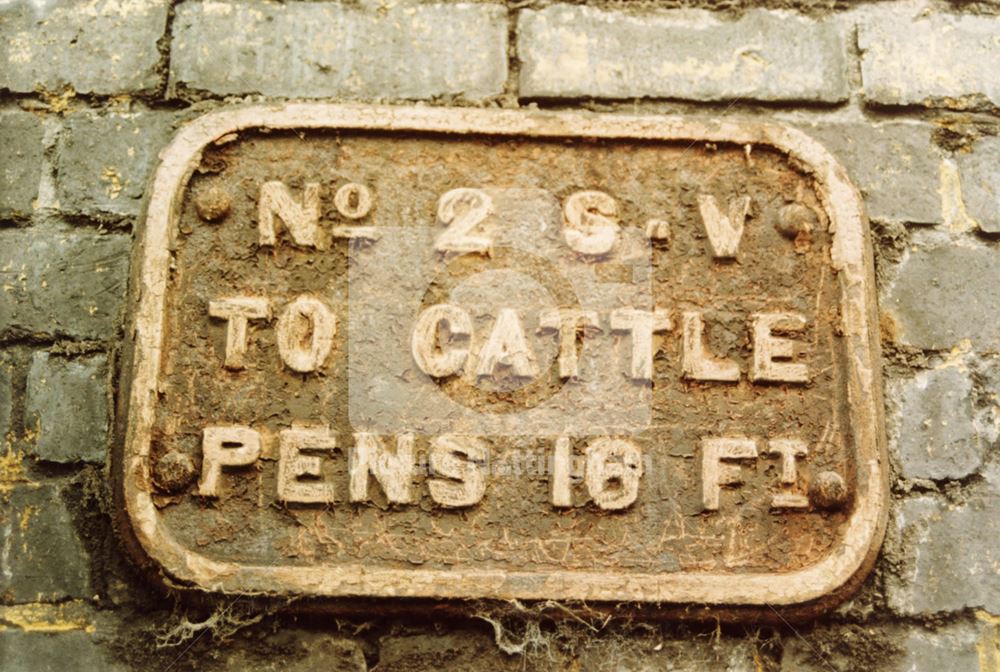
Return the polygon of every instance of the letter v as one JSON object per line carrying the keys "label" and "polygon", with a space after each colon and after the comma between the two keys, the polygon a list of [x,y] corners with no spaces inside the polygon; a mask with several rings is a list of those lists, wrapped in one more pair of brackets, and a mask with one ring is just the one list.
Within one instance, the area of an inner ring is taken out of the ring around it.
{"label": "letter v", "polygon": [[728,217],[722,214],[714,197],[710,195],[699,195],[697,198],[701,214],[713,253],[713,257],[725,259],[735,258],[740,244],[744,229],[744,222],[749,210],[750,198],[746,196],[741,197],[730,203]]}

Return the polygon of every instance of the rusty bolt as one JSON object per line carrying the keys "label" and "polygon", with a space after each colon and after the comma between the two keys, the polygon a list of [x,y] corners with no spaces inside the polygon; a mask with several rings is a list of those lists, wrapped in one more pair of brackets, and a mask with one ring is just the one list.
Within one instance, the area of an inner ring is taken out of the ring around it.
{"label": "rusty bolt", "polygon": [[809,492],[811,502],[817,507],[827,509],[839,509],[846,503],[848,496],[847,487],[844,480],[838,473],[831,471],[823,471],[818,474],[810,485]]}
{"label": "rusty bolt", "polygon": [[801,234],[809,233],[815,227],[818,222],[816,214],[812,209],[798,203],[792,203],[781,208],[775,222],[775,227],[779,233],[790,240],[794,240]]}
{"label": "rusty bolt", "polygon": [[169,493],[180,492],[190,484],[196,472],[194,461],[189,455],[183,452],[174,450],[165,454],[156,461],[153,475],[154,481],[158,488]]}
{"label": "rusty bolt", "polygon": [[199,216],[204,220],[208,222],[217,222],[222,220],[229,214],[232,203],[230,196],[226,191],[217,187],[212,187],[199,193],[195,200],[195,207]]}

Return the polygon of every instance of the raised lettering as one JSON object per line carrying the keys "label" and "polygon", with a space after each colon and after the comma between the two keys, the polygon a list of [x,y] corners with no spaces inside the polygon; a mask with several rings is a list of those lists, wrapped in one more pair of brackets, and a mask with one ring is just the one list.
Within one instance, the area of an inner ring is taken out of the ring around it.
{"label": "raised lettering", "polygon": [[287,305],[277,321],[276,330],[279,355],[284,363],[291,369],[301,372],[311,372],[319,369],[330,354],[336,329],[336,317],[323,302],[313,297],[302,295]]}
{"label": "raised lettering", "polygon": [[743,460],[756,458],[758,453],[755,440],[740,438],[706,438],[701,440],[702,460],[702,498],[704,511],[715,511],[719,510],[721,487],[737,485],[742,482],[739,466],[729,463],[734,460]]}
{"label": "raised lettering", "polygon": [[599,330],[597,314],[593,311],[587,311],[567,309],[551,309],[541,312],[539,319],[540,331],[547,332],[554,331],[558,333],[559,345],[558,361],[561,379],[567,379],[577,378],[579,374],[577,344],[578,335],[587,331]]}
{"label": "raised lettering", "polygon": [[712,252],[714,258],[727,259],[736,258],[743,233],[745,220],[749,210],[750,198],[745,196],[736,199],[730,202],[728,217],[722,213],[714,196],[708,195],[698,195],[697,199],[701,216],[704,224]]}
{"label": "raised lettering", "polygon": [[602,191],[579,191],[566,198],[563,209],[563,217],[564,223],[563,232],[566,243],[575,252],[589,256],[601,256],[610,252],[617,240],[620,228],[618,221],[618,205],[614,198]]}
{"label": "raised lettering", "polygon": [[551,500],[554,507],[572,507],[571,477],[572,447],[570,437],[562,436],[556,439],[553,458],[552,475],[552,487]]}
{"label": "raised lettering", "polygon": [[[780,482],[785,489],[789,489],[797,485],[797,459],[807,456],[808,450],[805,442],[793,439],[777,439],[768,441],[766,455],[777,455],[781,460],[781,471]],[[808,498],[804,495],[786,491],[777,494],[772,498],[771,507],[776,508],[807,508],[809,504]]]}
{"label": "raised lettering", "polygon": [[352,182],[345,184],[338,189],[334,197],[334,204],[340,214],[346,218],[354,220],[363,218],[370,212],[373,202],[370,190],[364,185]]}
{"label": "raised lettering", "polygon": [[240,370],[245,368],[244,360],[247,349],[247,328],[249,319],[270,319],[271,315],[270,303],[267,298],[257,297],[228,297],[210,301],[208,311],[210,316],[227,320],[226,344],[225,348],[224,367],[233,370]]}
{"label": "raised lettering", "polygon": [[198,494],[204,497],[218,497],[219,480],[223,467],[244,467],[255,463],[260,456],[261,448],[261,437],[258,432],[248,427],[232,425],[234,426],[210,426],[203,429],[202,444],[202,470],[198,485]]}
{"label": "raised lettering", "polygon": [[534,378],[538,372],[534,356],[527,343],[521,322],[515,310],[508,308],[504,308],[499,311],[497,319],[486,343],[479,354],[479,360],[476,370],[477,377],[490,377],[495,375],[496,366],[508,367],[515,378]]}
{"label": "raised lettering", "polygon": [[433,477],[428,480],[428,486],[431,497],[436,503],[446,507],[456,508],[474,505],[482,499],[486,488],[486,480],[481,464],[485,462],[488,456],[488,449],[480,439],[471,436],[443,435],[432,440],[429,458],[429,463]]}
{"label": "raised lettering", "polygon": [[631,441],[609,438],[601,438],[592,442],[587,449],[585,481],[588,492],[594,503],[600,508],[606,510],[619,510],[627,508],[636,500],[643,469],[640,449]]}
{"label": "raised lettering", "polygon": [[738,365],[730,359],[715,357],[709,350],[704,342],[704,326],[701,313],[693,311],[683,312],[682,319],[682,374],[686,379],[723,382],[731,382],[738,381],[740,376],[740,370]]}
{"label": "raised lettering", "polygon": [[632,349],[628,376],[634,380],[643,381],[652,380],[654,346],[651,334],[671,330],[673,324],[666,311],[658,308],[653,311],[638,310],[633,308],[624,308],[613,311],[610,316],[611,330],[621,332],[630,332],[632,341]]}
{"label": "raised lettering", "polygon": [[472,253],[489,254],[493,242],[489,237],[471,235],[471,230],[489,216],[493,208],[492,199],[483,190],[470,188],[459,188],[448,191],[440,197],[438,205],[438,220],[448,227],[436,240],[435,249],[440,252]]}
{"label": "raised lettering", "polygon": [[331,503],[335,501],[333,484],[323,480],[321,470],[322,460],[319,456],[302,454],[306,451],[333,451],[336,446],[336,438],[326,425],[315,427],[295,427],[279,432],[279,455],[277,485],[278,500],[288,503],[306,503],[310,504]]}
{"label": "raised lettering", "polygon": [[467,340],[471,335],[473,326],[471,318],[465,310],[448,304],[436,304],[424,310],[418,318],[411,336],[411,353],[418,366],[425,374],[438,378],[455,375],[461,371],[469,354],[468,347],[446,347],[439,345],[439,330],[444,327],[450,336],[449,340],[463,337]]}
{"label": "raised lettering", "polygon": [[259,244],[271,246],[276,245],[278,229],[276,217],[283,223],[294,243],[298,245],[312,247],[323,251],[329,247],[329,236],[322,231],[319,225],[319,183],[307,183],[304,188],[301,204],[297,203],[286,185],[279,181],[271,181],[262,184],[258,205]]}
{"label": "raised lettering", "polygon": [[368,501],[369,474],[375,477],[389,502],[402,504],[411,502],[411,486],[414,463],[414,438],[412,434],[403,434],[397,437],[395,453],[390,452],[384,447],[380,438],[375,434],[364,432],[358,432],[353,435],[355,443],[349,464],[349,495],[352,502]]}
{"label": "raised lettering", "polygon": [[751,380],[755,382],[784,382],[803,383],[809,381],[808,367],[804,364],[785,361],[795,355],[794,341],[774,336],[771,332],[776,329],[786,331],[801,331],[808,322],[802,315],[787,313],[759,313],[752,316],[753,341],[753,357],[751,369]]}

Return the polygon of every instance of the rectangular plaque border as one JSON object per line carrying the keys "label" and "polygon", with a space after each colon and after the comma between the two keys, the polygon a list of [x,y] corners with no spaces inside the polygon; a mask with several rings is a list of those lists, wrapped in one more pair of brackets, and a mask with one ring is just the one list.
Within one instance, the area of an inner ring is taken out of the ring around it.
{"label": "rectangular plaque border", "polygon": [[[704,605],[721,611],[745,608],[800,608],[813,612],[832,605],[857,588],[873,565],[886,528],[888,485],[874,273],[871,243],[861,197],[840,164],[820,144],[802,132],[780,124],[662,116],[448,108],[289,103],[221,109],[185,124],[161,153],[133,251],[125,351],[121,370],[117,435],[113,467],[117,521],[130,550],[172,587],[217,593],[284,597],[518,599]],[[253,129],[331,129],[546,138],[571,137],[763,145],[778,149],[815,180],[817,192],[830,219],[833,242],[830,258],[840,287],[842,328],[848,361],[847,389],[851,434],[845,441],[857,451],[852,515],[842,544],[818,563],[787,573],[745,573],[550,571],[383,569],[356,563],[323,566],[247,565],[213,560],[179,544],[162,523],[153,501],[149,451],[155,414],[169,271],[183,191],[206,147],[236,132]]]}

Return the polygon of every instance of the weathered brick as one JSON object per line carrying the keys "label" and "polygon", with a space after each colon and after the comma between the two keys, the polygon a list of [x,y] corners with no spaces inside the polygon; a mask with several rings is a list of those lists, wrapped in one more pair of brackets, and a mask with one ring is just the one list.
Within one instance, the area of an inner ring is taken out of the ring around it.
{"label": "weathered brick", "polygon": [[105,355],[98,355],[68,359],[41,352],[34,354],[28,375],[25,424],[33,430],[34,440],[30,450],[40,460],[59,463],[70,463],[80,461],[103,463],[105,458],[108,422],[108,406],[106,396],[107,359]]}
{"label": "weathered brick", "polygon": [[538,11],[522,11],[518,27],[518,56],[521,62],[520,89],[524,97],[588,97],[611,98],[666,97],[700,100],[752,99],[769,101],[798,100],[834,102],[848,97],[845,40],[837,23],[770,11],[752,10],[736,21],[722,20],[709,11],[693,10],[629,13],[572,5],[554,5]]}
{"label": "weathered brick", "polygon": [[883,105],[935,104],[942,103],[949,107],[963,107],[987,100],[994,105],[1000,105],[1000,79],[995,75],[1000,69],[1000,43],[997,39],[999,19],[995,16],[955,15],[925,12],[921,9],[917,16],[894,9],[868,17],[858,27],[858,44],[862,52],[862,78],[865,98]]}
{"label": "weathered brick", "polygon": [[4,353],[0,353],[0,456],[7,448],[7,437],[12,428],[11,427],[13,396],[13,378],[15,370],[15,366],[11,358]]}
{"label": "weathered brick", "polygon": [[978,352],[992,352],[1000,348],[1000,333],[991,317],[1000,314],[1000,295],[994,290],[1000,283],[1000,257],[996,250],[984,247],[943,245],[910,252],[901,263],[896,276],[887,289],[881,309],[893,323],[896,342],[924,349],[949,349],[968,338]]}
{"label": "weathered brick", "polygon": [[3,149],[3,162],[0,168],[0,218],[24,217],[32,212],[32,202],[37,196],[41,172],[43,153],[43,137],[44,133],[41,119],[32,113],[15,110],[0,112],[0,145]]}
{"label": "weathered brick", "polygon": [[[989,401],[994,402],[991,409],[995,415],[1000,416],[1000,355],[993,355],[975,359],[975,368],[974,377],[981,387],[983,396]],[[997,421],[996,432],[1000,435],[1000,421]],[[991,435],[990,440],[996,440]]]}
{"label": "weathered brick", "polygon": [[4,494],[4,506],[0,507],[0,546],[4,551],[0,556],[0,599],[5,602],[31,602],[90,597],[88,559],[74,528],[69,513],[58,488],[52,485],[31,484],[16,487]]}
{"label": "weathered brick", "polygon": [[505,670],[519,670],[523,661],[521,657],[503,653],[485,633],[473,631],[453,630],[443,635],[415,634],[398,636],[392,635],[379,639],[379,665],[397,672],[415,672],[432,669],[442,672],[448,671],[489,672]]}
{"label": "weathered brick", "polygon": [[[638,637],[633,635],[624,641],[596,638],[582,643],[577,658],[579,669],[612,672],[645,672],[651,670],[675,670],[679,672],[756,672],[765,664],[765,656],[759,652],[755,652],[753,643],[749,640],[706,638],[695,638],[675,640],[665,640],[659,637]],[[575,669],[570,663],[566,668]]]}
{"label": "weathered brick", "polygon": [[869,216],[874,220],[926,224],[936,224],[942,221],[941,199],[938,192],[940,157],[931,142],[932,126],[922,122],[895,122],[872,124],[858,122],[802,126],[802,130],[819,140],[841,161],[851,178],[862,192]]}
{"label": "weathered brick", "polygon": [[[582,639],[569,651],[561,652],[552,647],[546,647],[545,634],[536,642],[528,641],[523,654],[507,655],[500,650],[493,637],[481,632],[453,630],[443,635],[419,634],[383,637],[379,644],[379,666],[397,672],[421,672],[428,670],[466,672],[535,669],[571,669],[616,672],[644,672],[648,670],[674,670],[678,672],[751,672],[760,668],[754,665],[755,654],[752,642],[727,639],[717,641],[706,638],[666,641],[660,637],[650,637],[646,635]],[[533,665],[528,664],[529,660],[541,661]],[[515,638],[511,645],[518,645]]]}
{"label": "weathered brick", "polygon": [[954,158],[960,173],[963,200],[969,215],[975,220],[982,231],[991,234],[1000,234],[1000,156],[1000,137],[983,137],[976,141],[970,153],[957,153]]}
{"label": "weathered brick", "polygon": [[108,653],[100,647],[94,635],[82,630],[39,632],[11,629],[5,629],[0,632],[0,668],[8,672],[63,672],[70,669],[76,672],[116,672],[127,668],[109,660]]}
{"label": "weathered brick", "polygon": [[128,263],[129,238],[121,235],[101,235],[90,232],[61,232],[37,229],[0,231],[0,335],[33,335],[103,340],[114,337],[117,319],[124,298]]}
{"label": "weathered brick", "polygon": [[909,628],[906,637],[902,640],[903,658],[897,669],[901,672],[941,672],[945,670],[979,670],[979,655],[977,648],[981,628],[980,624],[961,622],[945,626],[935,631],[930,631],[917,627]]}
{"label": "weathered brick", "polygon": [[905,614],[923,614],[957,611],[969,608],[981,608],[993,613],[1000,613],[1000,549],[996,542],[1000,535],[1000,519],[996,514],[1000,501],[1000,465],[985,470],[986,481],[969,490],[961,504],[953,504],[937,496],[919,496],[906,500],[898,513],[899,553],[902,557],[901,566],[887,577],[888,603],[895,611]]}
{"label": "weathered brick", "polygon": [[940,369],[920,372],[913,378],[891,386],[889,395],[898,397],[896,417],[897,437],[896,443],[902,465],[903,475],[908,478],[936,479],[961,478],[973,473],[982,465],[985,442],[981,440],[975,424],[972,391],[972,381],[968,373],[956,365]]}
{"label": "weathered brick", "polygon": [[978,624],[964,621],[932,630],[916,626],[874,624],[863,627],[855,626],[834,626],[820,630],[822,636],[818,638],[814,633],[788,635],[784,641],[781,672],[845,672],[863,668],[881,672],[938,672],[979,669],[976,645],[981,632]]}
{"label": "weathered brick", "polygon": [[388,99],[422,98],[459,94],[475,99],[502,93],[507,75],[507,10],[496,4],[428,4],[401,6],[390,3],[378,11],[361,11],[330,2],[290,3],[225,1],[181,4],[172,25],[171,82],[223,94],[259,93],[270,96],[309,97],[341,96]]}
{"label": "weathered brick", "polygon": [[[326,672],[366,672],[368,668],[360,645],[354,640],[325,633],[291,629],[284,629],[268,635],[262,642],[263,646],[252,651],[235,649],[226,651],[223,668],[231,670],[254,670],[258,672],[312,672],[320,669]],[[275,655],[275,651],[281,651],[281,655]]]}
{"label": "weathered brick", "polygon": [[134,216],[139,213],[146,188],[160,151],[167,143],[171,135],[174,118],[172,114],[154,112],[102,115],[87,112],[69,117],[60,135],[57,162],[57,194],[60,207],[64,212],[94,216],[105,214],[120,216]]}
{"label": "weathered brick", "polygon": [[67,85],[81,93],[114,94],[156,87],[161,80],[157,70],[160,59],[156,41],[164,34],[169,0],[91,0],[82,3],[71,0],[45,2],[16,2],[0,4],[0,87],[17,92],[31,92],[40,87],[49,90],[60,90]]}

